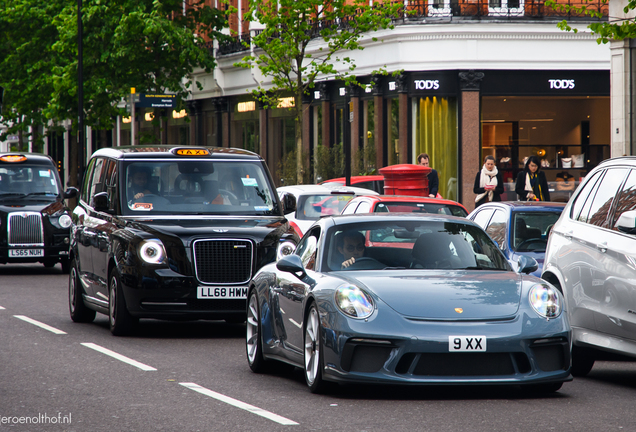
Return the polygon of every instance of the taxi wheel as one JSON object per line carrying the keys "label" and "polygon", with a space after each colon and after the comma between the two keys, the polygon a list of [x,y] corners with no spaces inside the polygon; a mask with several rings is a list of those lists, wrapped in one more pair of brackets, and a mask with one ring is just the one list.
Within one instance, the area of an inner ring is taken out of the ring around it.
{"label": "taxi wheel", "polygon": [[326,384],[323,378],[322,372],[323,368],[323,360],[319,314],[315,303],[311,305],[305,321],[304,342],[304,351],[305,377],[307,385],[312,393],[323,393],[326,389]]}
{"label": "taxi wheel", "polygon": [[92,322],[96,316],[96,312],[86,307],[82,298],[82,288],[77,268],[77,263],[73,260],[69,278],[69,310],[72,321],[80,323],[85,323]]}
{"label": "taxi wheel", "polygon": [[138,321],[138,320],[131,316],[127,309],[124,298],[119,276],[117,270],[114,268],[110,276],[109,287],[109,320],[111,333],[116,336],[122,336],[129,335],[133,330]]}
{"label": "taxi wheel", "polygon": [[259,373],[265,372],[266,368],[266,361],[263,357],[262,352],[261,325],[258,308],[258,301],[256,292],[252,292],[249,299],[247,310],[246,339],[246,350],[249,368],[254,372]]}
{"label": "taxi wheel", "polygon": [[69,274],[70,270],[70,264],[69,259],[64,259],[64,257],[61,261],[62,273],[65,274]]}

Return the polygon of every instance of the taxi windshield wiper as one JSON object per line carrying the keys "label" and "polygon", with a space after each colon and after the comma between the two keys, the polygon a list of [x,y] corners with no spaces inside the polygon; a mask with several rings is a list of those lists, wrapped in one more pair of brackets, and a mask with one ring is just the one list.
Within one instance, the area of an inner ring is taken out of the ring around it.
{"label": "taxi windshield wiper", "polygon": [[27,193],[25,196],[45,195],[47,195],[56,196],[57,194],[53,192],[30,192],[32,193]]}

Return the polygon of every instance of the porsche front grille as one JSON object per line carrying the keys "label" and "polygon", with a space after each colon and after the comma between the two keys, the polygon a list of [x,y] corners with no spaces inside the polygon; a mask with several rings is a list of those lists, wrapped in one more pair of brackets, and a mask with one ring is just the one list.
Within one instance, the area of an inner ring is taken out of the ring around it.
{"label": "porsche front grille", "polygon": [[42,221],[41,214],[37,212],[15,212],[8,215],[8,242],[9,246],[44,246]]}
{"label": "porsche front grille", "polygon": [[253,249],[252,242],[248,240],[232,239],[221,239],[217,240],[200,240],[194,242],[194,256],[197,279],[202,283],[219,284],[245,284],[251,279],[252,273]]}

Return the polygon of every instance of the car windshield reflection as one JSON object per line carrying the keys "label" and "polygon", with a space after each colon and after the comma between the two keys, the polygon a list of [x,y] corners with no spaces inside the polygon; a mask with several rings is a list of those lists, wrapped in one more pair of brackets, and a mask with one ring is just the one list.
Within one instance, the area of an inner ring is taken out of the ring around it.
{"label": "car windshield reflection", "polygon": [[217,161],[181,160],[163,163],[149,162],[134,162],[126,166],[124,181],[126,185],[124,199],[125,213],[129,215],[159,214],[200,215],[212,214],[219,215],[267,215],[274,214],[277,203],[268,176],[259,163]]}
{"label": "car windshield reflection", "polygon": [[59,190],[55,175],[51,168],[47,166],[37,165],[27,165],[21,164],[18,166],[0,167],[0,199],[10,197],[14,198],[18,196],[31,197],[44,197],[49,196],[54,198],[59,195]]}
{"label": "car windshield reflection", "polygon": [[510,271],[511,267],[494,242],[478,227],[471,225],[454,222],[426,221],[414,221],[402,222],[376,220],[372,222],[347,224],[334,227],[327,233],[325,271],[355,270],[428,269],[473,270],[491,270]]}

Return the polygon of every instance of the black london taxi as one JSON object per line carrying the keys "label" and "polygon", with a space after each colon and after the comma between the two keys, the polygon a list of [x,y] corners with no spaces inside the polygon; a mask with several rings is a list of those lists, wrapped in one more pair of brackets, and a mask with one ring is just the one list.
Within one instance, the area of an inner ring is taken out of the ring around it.
{"label": "black london taxi", "polygon": [[65,204],[64,198],[74,198],[77,194],[77,189],[72,187],[63,192],[59,175],[53,160],[47,155],[35,153],[0,153],[0,263],[42,263],[48,268],[60,263],[64,273],[69,273],[69,252],[71,217],[69,208]]}
{"label": "black london taxi", "polygon": [[290,195],[279,197],[266,164],[258,154],[239,149],[206,147],[180,147],[157,145],[103,148],[93,154],[88,165],[76,208],[73,212],[70,255],[69,306],[71,319],[76,322],[92,322],[97,312],[109,315],[110,331],[115,335],[129,334],[141,318],[176,320],[223,319],[229,322],[243,322],[246,318],[247,286],[252,276],[260,267],[294,251],[299,238],[284,216],[295,210],[295,198]]}

